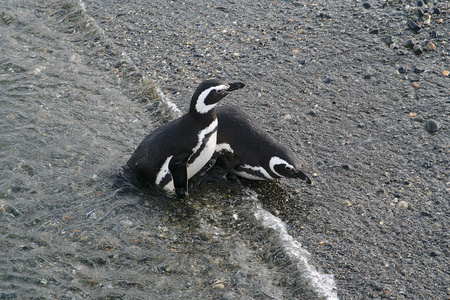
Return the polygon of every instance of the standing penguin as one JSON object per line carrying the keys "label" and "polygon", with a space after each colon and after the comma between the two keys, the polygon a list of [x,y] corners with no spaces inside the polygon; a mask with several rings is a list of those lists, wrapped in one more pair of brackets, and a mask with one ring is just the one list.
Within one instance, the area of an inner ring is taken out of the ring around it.
{"label": "standing penguin", "polygon": [[304,179],[309,185],[312,181],[300,169],[300,162],[293,152],[287,149],[278,143],[262,129],[249,121],[251,119],[237,108],[230,106],[220,106],[215,109],[219,121],[216,151],[214,155],[217,159],[214,165],[224,169],[226,175],[230,171],[242,177],[253,180],[270,180],[283,177]]}
{"label": "standing penguin", "polygon": [[189,112],[181,117],[160,127],[145,137],[126,164],[135,172],[139,179],[159,187],[171,193],[175,192],[177,196],[182,197],[186,196],[188,192],[188,179],[197,173],[210,159],[214,153],[216,144],[218,123],[215,109],[216,103],[232,91],[242,88],[245,84],[238,82],[229,84],[217,79],[210,79],[202,82],[197,88],[192,97]]}

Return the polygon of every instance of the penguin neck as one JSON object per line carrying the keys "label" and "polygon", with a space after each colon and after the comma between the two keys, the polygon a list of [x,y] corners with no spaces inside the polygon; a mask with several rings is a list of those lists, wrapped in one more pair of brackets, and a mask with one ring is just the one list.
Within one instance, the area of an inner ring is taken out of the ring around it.
{"label": "penguin neck", "polygon": [[189,114],[194,117],[194,119],[198,120],[202,122],[206,122],[211,121],[211,122],[216,119],[216,103],[207,106],[210,106],[210,109],[205,112],[199,111],[197,104],[198,99],[191,99]]}
{"label": "penguin neck", "polygon": [[197,121],[201,123],[209,124],[215,120],[217,118],[216,114],[216,110],[215,106],[207,112],[205,113],[200,113],[195,109],[195,105],[191,105],[191,107],[189,111],[189,114]]}

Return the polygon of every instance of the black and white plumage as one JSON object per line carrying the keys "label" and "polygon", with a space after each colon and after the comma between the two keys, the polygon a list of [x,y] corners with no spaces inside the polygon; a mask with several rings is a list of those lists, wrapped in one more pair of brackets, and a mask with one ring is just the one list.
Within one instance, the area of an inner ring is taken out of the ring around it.
{"label": "black and white plumage", "polygon": [[251,122],[249,117],[236,107],[223,105],[216,108],[216,112],[219,123],[215,157],[217,158],[215,165],[223,169],[225,173],[232,172],[242,177],[253,180],[270,180],[283,177],[292,178],[301,178],[311,185],[311,181],[307,175],[300,170],[301,163],[294,153],[277,142],[262,129]]}
{"label": "black and white plumage", "polygon": [[175,192],[179,197],[184,197],[188,191],[188,179],[197,173],[210,159],[214,153],[216,145],[218,123],[215,110],[216,103],[222,99],[232,91],[245,87],[244,83],[238,82],[229,84],[217,79],[210,79],[202,82],[197,88],[192,97],[189,112],[181,117],[158,128],[143,139],[126,164],[133,170],[139,179],[159,187],[171,193]]}

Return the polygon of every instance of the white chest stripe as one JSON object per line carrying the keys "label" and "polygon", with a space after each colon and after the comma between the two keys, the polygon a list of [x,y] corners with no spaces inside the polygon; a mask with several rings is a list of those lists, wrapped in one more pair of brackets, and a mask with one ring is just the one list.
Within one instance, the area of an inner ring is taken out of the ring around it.
{"label": "white chest stripe", "polygon": [[[188,165],[187,174],[188,172],[188,178],[190,178],[198,172],[210,159],[214,153],[215,148],[217,139],[217,134],[215,131],[209,138],[209,139],[200,153],[191,164]],[[202,130],[198,135],[198,142],[196,146],[192,149],[193,155],[199,151],[201,146],[203,143],[206,136],[217,129],[218,122],[216,118],[208,127],[207,127]]]}
{"label": "white chest stripe", "polygon": [[193,151],[193,153],[195,153],[199,150],[206,135],[210,133],[216,129],[218,125],[218,122],[216,118],[209,126],[200,131],[200,132],[198,135],[198,142],[196,146],[192,149]]}
{"label": "white chest stripe", "polygon": [[228,86],[226,85],[218,85],[220,86],[215,86],[207,89],[200,94],[196,103],[195,108],[199,113],[203,114],[208,112],[213,108],[215,107],[216,103],[208,105],[205,104],[205,101],[209,93],[214,90],[223,90],[228,88]]}
{"label": "white chest stripe", "polygon": [[[268,180],[275,179],[262,167],[258,166],[242,165],[241,167],[245,169],[249,169],[260,173],[265,176]],[[261,179],[261,178],[242,172],[235,172],[239,175],[245,178],[252,179]]]}
{"label": "white chest stripe", "polygon": [[171,156],[167,158],[163,164],[157,175],[155,183],[158,185],[160,184],[162,180],[169,171],[169,166],[170,160],[171,160],[173,156]]}
{"label": "white chest stripe", "polygon": [[217,144],[215,150],[215,152],[220,152],[224,150],[230,152],[230,153],[234,153],[233,149],[231,147],[228,143],[220,143],[222,144]]}

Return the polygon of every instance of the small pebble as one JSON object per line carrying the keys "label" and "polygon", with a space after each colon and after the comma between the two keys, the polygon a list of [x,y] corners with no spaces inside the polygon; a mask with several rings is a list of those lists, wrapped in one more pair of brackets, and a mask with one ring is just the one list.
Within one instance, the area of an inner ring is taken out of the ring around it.
{"label": "small pebble", "polygon": [[420,45],[414,45],[413,50],[413,52],[417,55],[419,55],[423,53],[423,49],[422,48]]}
{"label": "small pebble", "polygon": [[410,39],[408,40],[401,45],[406,48],[411,49],[415,46],[415,41],[414,39]]}
{"label": "small pebble", "polygon": [[436,47],[434,43],[430,42],[429,42],[426,47],[431,51],[434,51]]}
{"label": "small pebble", "polygon": [[309,110],[306,114],[308,115],[315,116],[316,116],[317,113],[316,112],[314,109]]}
{"label": "small pebble", "polygon": [[130,227],[134,224],[129,220],[123,220],[119,222],[121,226],[126,227]]}
{"label": "small pebble", "polygon": [[365,9],[370,9],[371,8],[371,4],[369,2],[365,2],[364,1],[363,6]]}
{"label": "small pebble", "polygon": [[409,205],[406,201],[399,201],[398,204],[399,207],[405,209],[406,209],[410,206]]}
{"label": "small pebble", "polygon": [[429,33],[430,37],[435,39],[438,38],[442,38],[443,36],[443,34],[442,33],[435,30],[434,30],[430,32]]}
{"label": "small pebble", "polygon": [[412,118],[413,121],[420,122],[424,122],[424,118],[423,117],[419,115],[420,116],[416,116]]}
{"label": "small pebble", "polygon": [[350,201],[348,200],[346,200],[342,202],[343,205],[349,207],[352,205]]}
{"label": "small pebble", "polygon": [[444,71],[443,72],[443,76],[448,77],[450,73],[450,71],[446,71],[448,70]]}
{"label": "small pebble", "polygon": [[438,251],[433,251],[429,254],[431,255],[429,256],[436,257],[443,255]]}
{"label": "small pebble", "polygon": [[326,77],[323,81],[325,83],[329,83],[333,80],[329,77]]}
{"label": "small pebble", "polygon": [[435,120],[431,119],[429,119],[426,123],[426,129],[431,133],[436,133],[439,129],[439,125]]}
{"label": "small pebble", "polygon": [[425,14],[424,13],[422,9],[418,9],[415,11],[418,16],[421,17]]}
{"label": "small pebble", "polygon": [[418,0],[416,4],[417,7],[423,7],[424,6],[424,2],[422,0]]}
{"label": "small pebble", "polygon": [[440,13],[440,12],[439,8],[435,7],[434,8],[432,11],[432,14],[436,14],[439,15]]}
{"label": "small pebble", "polygon": [[415,22],[416,21],[410,20],[409,19],[408,25],[412,30],[417,31],[421,29],[420,25]]}
{"label": "small pebble", "polygon": [[419,73],[423,73],[424,71],[424,69],[423,68],[415,67],[413,71],[414,73],[418,74]]}
{"label": "small pebble", "polygon": [[401,66],[398,70],[399,73],[403,74],[407,73],[408,69],[407,71],[407,68],[406,68],[402,66],[402,68]]}
{"label": "small pebble", "polygon": [[390,46],[391,45],[394,43],[393,37],[390,35],[387,36],[383,38],[383,39],[386,44]]}

